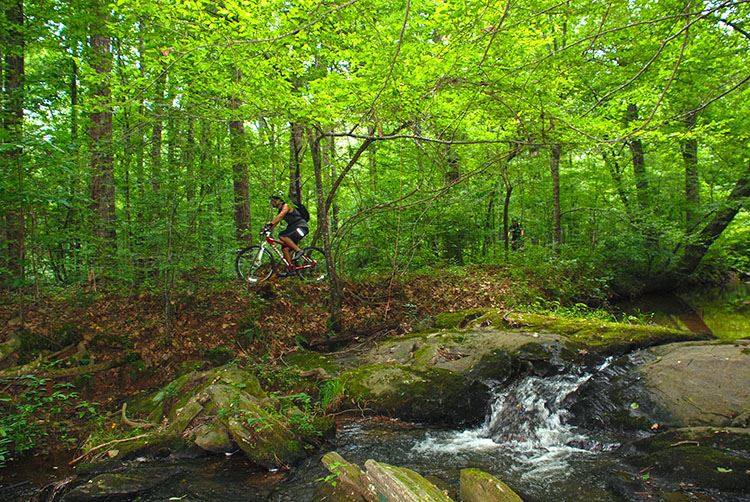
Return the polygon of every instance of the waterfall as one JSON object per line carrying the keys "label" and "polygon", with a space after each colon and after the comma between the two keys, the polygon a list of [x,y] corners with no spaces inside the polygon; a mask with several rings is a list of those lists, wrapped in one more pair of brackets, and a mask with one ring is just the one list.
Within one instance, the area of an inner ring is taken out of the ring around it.
{"label": "waterfall", "polygon": [[593,371],[581,371],[547,377],[528,375],[506,386],[494,384],[491,408],[483,424],[476,428],[464,431],[430,433],[414,450],[418,452],[460,453],[472,450],[497,450],[498,455],[512,456],[515,464],[523,465],[525,473],[537,473],[562,469],[567,465],[566,459],[573,455],[586,454],[613,446],[595,441],[568,421],[570,397],[595,374],[610,365],[609,359]]}

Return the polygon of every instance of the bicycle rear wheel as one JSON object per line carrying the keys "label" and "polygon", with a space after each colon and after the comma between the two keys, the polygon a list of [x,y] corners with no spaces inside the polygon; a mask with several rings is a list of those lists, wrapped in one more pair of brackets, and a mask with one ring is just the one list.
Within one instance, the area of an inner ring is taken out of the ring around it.
{"label": "bicycle rear wheel", "polygon": [[303,249],[303,255],[296,260],[296,265],[306,267],[296,271],[298,275],[303,282],[316,283],[324,282],[328,276],[328,272],[326,256],[322,249],[315,247],[308,247]]}
{"label": "bicycle rear wheel", "polygon": [[266,249],[256,246],[251,246],[238,252],[235,262],[235,266],[236,272],[239,278],[245,280],[250,286],[264,282],[270,278],[275,268],[275,261],[273,255]]}

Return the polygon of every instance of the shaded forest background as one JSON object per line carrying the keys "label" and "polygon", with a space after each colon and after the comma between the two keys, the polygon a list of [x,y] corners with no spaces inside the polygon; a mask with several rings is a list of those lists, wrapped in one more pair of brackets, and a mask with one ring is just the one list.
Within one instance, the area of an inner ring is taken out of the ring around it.
{"label": "shaded forest background", "polygon": [[[267,196],[280,192],[311,209],[314,232],[306,241],[325,246],[336,266],[331,275],[332,305],[340,304],[340,276],[391,275],[452,265],[508,263],[520,270],[585,277],[592,297],[677,285],[702,269],[701,276],[719,276],[728,270],[750,271],[750,217],[743,208],[750,193],[750,4],[746,1],[537,1],[341,0],[337,1],[67,0],[2,1],[2,109],[0,197],[3,286],[9,289],[101,284],[128,290],[171,290],[198,277],[229,278],[236,249],[255,241],[262,225],[272,217]],[[509,250],[508,229],[514,218],[525,228],[522,250]]]}

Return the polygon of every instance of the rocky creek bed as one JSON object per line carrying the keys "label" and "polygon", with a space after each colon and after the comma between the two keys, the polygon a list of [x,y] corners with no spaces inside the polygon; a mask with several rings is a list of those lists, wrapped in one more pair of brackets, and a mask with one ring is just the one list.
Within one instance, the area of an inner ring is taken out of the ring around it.
{"label": "rocky creek bed", "polygon": [[436,316],[433,326],[407,336],[382,340],[334,354],[299,352],[285,357],[286,370],[297,373],[317,403],[312,409],[288,397],[264,391],[253,369],[231,365],[187,373],[158,391],[130,402],[123,418],[138,426],[131,437],[99,442],[96,435],[84,446],[83,457],[69,477],[40,491],[29,485],[0,488],[3,499],[78,500],[237,500],[361,500],[330,491],[333,473],[320,462],[322,453],[333,450],[364,470],[369,460],[412,469],[453,500],[461,500],[461,469],[478,468],[498,478],[525,500],[637,500],[648,496],[681,500],[696,496],[717,500],[745,500],[750,490],[750,341],[722,343],[694,333],[666,328],[478,310]]}

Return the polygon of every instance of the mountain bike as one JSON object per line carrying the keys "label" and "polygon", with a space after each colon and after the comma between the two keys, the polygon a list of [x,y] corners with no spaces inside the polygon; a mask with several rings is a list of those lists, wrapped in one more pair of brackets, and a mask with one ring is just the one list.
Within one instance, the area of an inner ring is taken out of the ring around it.
{"label": "mountain bike", "polygon": [[265,282],[276,272],[283,268],[291,275],[295,275],[305,282],[315,283],[324,281],[327,276],[327,263],[324,251],[316,247],[307,247],[302,249],[300,253],[293,254],[292,264],[288,262],[280,248],[287,247],[282,241],[275,239],[271,236],[271,229],[267,224],[260,232],[261,244],[247,247],[238,251],[235,262],[237,276],[251,286]]}

